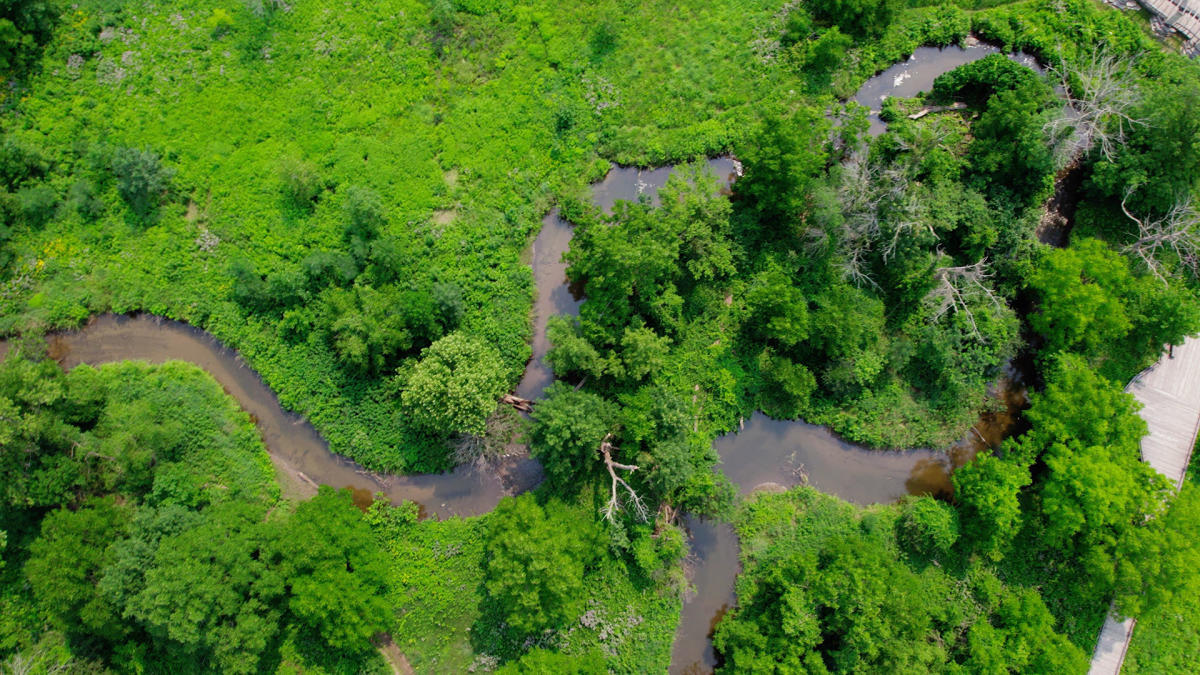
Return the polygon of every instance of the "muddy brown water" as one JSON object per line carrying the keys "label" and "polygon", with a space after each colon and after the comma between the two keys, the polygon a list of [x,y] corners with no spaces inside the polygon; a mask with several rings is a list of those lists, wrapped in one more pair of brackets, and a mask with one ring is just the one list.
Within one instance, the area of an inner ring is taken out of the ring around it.
{"label": "muddy brown water", "polygon": [[526,459],[512,460],[497,473],[486,473],[464,466],[447,473],[403,476],[376,474],[345,458],[330,452],[326,440],[301,416],[283,409],[274,393],[234,350],[229,349],[206,332],[182,323],[146,315],[130,316],[103,315],[94,318],[82,329],[49,336],[49,352],[66,370],[84,362],[92,365],[125,360],[138,360],[156,363],[175,360],[191,362],[208,372],[254,419],[285,489],[302,496],[314,493],[318,484],[351,488],[359,506],[367,504],[374,493],[381,492],[395,504],[404,499],[416,502],[428,516],[440,517],[477,515],[491,511],[506,492],[505,477],[509,483],[508,491],[520,491],[534,483],[541,472],[534,461]]}
{"label": "muddy brown water", "polygon": [[[981,453],[995,451],[1006,438],[1022,429],[1021,411],[1027,406],[1026,384],[1031,376],[1032,361],[1013,360],[989,392],[998,403],[998,408],[982,414],[967,436],[947,450],[870,450],[839,438],[827,428],[798,421],[775,420],[756,412],[739,431],[722,436],[715,441],[722,471],[735,484],[743,498],[757,491],[779,491],[805,484],[858,505],[893,502],[907,495],[932,495],[946,498],[952,495],[951,473]],[[684,520],[692,546],[687,572],[695,590],[685,598],[671,661],[670,673],[693,675],[712,672],[719,663],[710,640],[718,622],[736,604],[735,583],[740,567],[738,538],[730,524],[689,517]]]}
{"label": "muddy brown water", "polygon": [[[318,484],[352,488],[356,504],[364,508],[379,491],[395,504],[406,499],[418,503],[426,516],[440,517],[478,515],[492,510],[502,496],[528,490],[541,479],[540,465],[527,458],[513,458],[493,473],[462,467],[448,473],[405,476],[375,474],[328,450],[328,444],[302,416],[283,410],[275,394],[237,353],[198,328],[157,317],[105,315],[93,318],[83,329],[49,336],[50,354],[66,369],[81,363],[97,364],[132,359],[156,363],[172,360],[190,361],[210,373],[255,420],[285,489],[301,496],[314,493]],[[716,440],[722,469],[746,496],[756,489],[777,490],[804,483],[856,503],[890,502],[905,494],[948,494],[950,473],[985,447],[993,447],[1007,434],[1023,400],[1023,388],[1016,387],[1009,410],[983,415],[974,435],[948,453],[925,451],[889,452],[865,449],[835,437],[827,429],[799,421],[776,421],[755,413],[739,432]],[[687,516],[684,521],[692,547],[687,566],[694,589],[685,600],[672,654],[671,673],[709,673],[716,664],[710,638],[718,620],[736,603],[733,586],[739,567],[737,538],[730,524]],[[516,393],[524,398],[537,399],[554,377],[544,362],[547,319],[556,314],[578,314],[581,298],[568,289],[562,256],[569,247],[572,226],[552,211],[532,246],[532,263],[538,295],[533,312],[533,357]],[[653,205],[672,170],[616,167],[592,189],[595,203],[609,213],[617,200],[647,198]],[[726,190],[740,168],[731,157],[709,160],[709,167]],[[7,347],[0,341],[0,359]]]}
{"label": "muddy brown water", "polygon": [[[556,315],[577,316],[583,300],[581,290],[569,287],[563,255],[568,251],[573,232],[573,226],[554,210],[543,218],[542,227],[532,245],[531,262],[535,279],[536,296],[532,316],[533,326],[531,359],[515,393],[518,397],[537,400],[554,379],[553,373],[544,359],[550,345],[545,333],[549,318]],[[609,215],[617,200],[636,201],[644,195],[653,206],[659,204],[658,191],[674,171],[676,167],[647,168],[614,166],[602,180],[592,186],[592,201]],[[722,191],[729,188],[741,166],[731,157],[719,157],[707,160],[707,167],[717,180]]]}
{"label": "muddy brown water", "polygon": [[[884,100],[894,97],[909,98],[931,90],[936,77],[953,69],[1002,51],[997,47],[970,39],[967,47],[918,47],[907,60],[897,63],[871,78],[861,86],[853,98],[854,101],[870,109],[869,122],[869,135],[876,136],[885,132],[886,126],[878,116]],[[1040,73],[1042,69],[1034,57],[1023,52],[1007,54],[1009,58]]]}

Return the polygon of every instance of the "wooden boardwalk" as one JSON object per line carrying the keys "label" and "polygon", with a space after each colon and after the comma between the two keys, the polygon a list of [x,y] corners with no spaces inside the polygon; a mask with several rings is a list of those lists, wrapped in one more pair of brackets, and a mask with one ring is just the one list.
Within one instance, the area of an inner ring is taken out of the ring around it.
{"label": "wooden boardwalk", "polygon": [[[1189,338],[1174,350],[1174,358],[1163,355],[1158,362],[1134,378],[1125,389],[1144,405],[1140,414],[1147,423],[1149,432],[1141,441],[1142,459],[1171,481],[1177,489],[1182,485],[1200,424],[1200,338]],[[1089,675],[1117,675],[1120,671],[1136,622],[1133,618],[1118,622],[1109,615],[1104,623],[1092,658]]]}
{"label": "wooden boardwalk", "polygon": [[1162,19],[1165,25],[1177,31],[1185,37],[1189,52],[1195,52],[1200,43],[1200,0],[1139,0],[1140,4],[1152,13]]}

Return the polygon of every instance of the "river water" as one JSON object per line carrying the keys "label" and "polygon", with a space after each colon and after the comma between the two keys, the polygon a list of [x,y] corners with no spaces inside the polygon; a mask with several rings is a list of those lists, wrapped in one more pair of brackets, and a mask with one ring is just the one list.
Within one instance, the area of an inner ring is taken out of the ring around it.
{"label": "river water", "polygon": [[[541,478],[540,466],[528,458],[510,459],[493,473],[464,467],[442,474],[403,476],[375,474],[329,451],[327,443],[305,419],[282,408],[274,394],[240,356],[203,331],[181,323],[148,316],[124,317],[108,315],[94,318],[83,329],[51,336],[49,353],[65,367],[132,359],[159,362],[176,359],[191,362],[208,371],[254,418],[286,490],[302,495],[313,493],[318,483],[354,489],[357,500],[366,503],[371,493],[382,492],[395,503],[403,499],[417,502],[428,517],[476,516],[491,510],[502,496],[528,490]],[[804,483],[857,504],[890,502],[906,494],[950,494],[949,473],[1009,434],[1025,400],[1019,377],[1002,380],[997,395],[1007,404],[1002,411],[985,414],[967,439],[948,452],[868,450],[842,440],[824,428],[797,421],[777,421],[755,413],[739,432],[716,439],[721,468],[745,496],[757,489],[777,490]],[[737,539],[730,525],[689,517],[684,519],[693,549],[687,565],[695,591],[686,598],[672,656],[671,673],[709,673],[716,664],[710,640],[717,621],[735,602],[733,583],[739,568]],[[523,398],[537,399],[554,376],[543,360],[547,350],[546,323],[551,315],[577,315],[582,299],[568,288],[562,256],[569,248],[572,227],[554,211],[545,217],[541,231],[530,249],[537,291],[533,312],[533,357],[515,393]],[[854,99],[875,110],[886,96],[911,96],[929,89],[935,76],[999,50],[984,45],[965,48],[920,48],[910,60],[890,68],[867,82]],[[614,167],[592,190],[594,203],[608,213],[617,200],[635,200],[645,196],[653,205],[673,168]],[[707,162],[722,189],[728,189],[741,167],[727,156]],[[872,116],[872,133],[883,132],[882,123]],[[0,357],[7,350],[0,342]]]}
{"label": "river water", "polygon": [[[869,132],[872,136],[881,135],[887,127],[878,116],[884,100],[895,97],[911,98],[922,92],[929,92],[936,77],[957,67],[983,58],[993,53],[1002,53],[998,47],[968,39],[968,47],[918,47],[907,60],[897,63],[868,80],[853,97],[854,101],[870,109],[869,119],[870,123]],[[1023,52],[1007,54],[1009,58],[1038,72],[1042,70],[1034,57]]]}

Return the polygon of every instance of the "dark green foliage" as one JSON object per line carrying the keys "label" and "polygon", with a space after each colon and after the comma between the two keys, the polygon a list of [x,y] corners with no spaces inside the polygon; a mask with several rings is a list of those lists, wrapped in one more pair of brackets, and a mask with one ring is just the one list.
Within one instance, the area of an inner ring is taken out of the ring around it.
{"label": "dark green foliage", "polygon": [[899,0],[818,0],[808,6],[818,18],[835,24],[847,32],[858,37],[878,37],[884,33],[901,7]]}
{"label": "dark green foliage", "polygon": [[0,4],[0,75],[6,80],[24,75],[37,61],[41,49],[49,40],[58,17],[58,8],[51,2],[43,0],[7,0]]}
{"label": "dark green foliage", "polygon": [[145,625],[148,632],[157,640],[165,641],[188,656],[176,658],[199,658],[226,672],[252,673],[259,669],[261,656],[278,633],[285,593],[285,577],[270,568],[264,549],[269,545],[268,531],[262,526],[263,508],[230,502],[209,509],[203,523],[165,539],[157,549],[153,567],[146,573],[145,586],[130,602],[127,611]]}
{"label": "dark green foliage", "polygon": [[1001,91],[1017,91],[1023,97],[1045,104],[1054,96],[1048,85],[1031,69],[1001,54],[991,54],[979,60],[964,65],[938,76],[933,83],[932,97],[946,104],[953,100],[964,101],[974,106],[984,105],[992,96]]}
{"label": "dark green foliage", "polygon": [[344,214],[343,242],[356,260],[362,261],[367,257],[371,244],[385,230],[387,223],[386,217],[380,195],[371,189],[352,185],[346,192],[343,208]]}
{"label": "dark green foliage", "polygon": [[949,506],[931,497],[926,496],[911,499],[904,503],[897,521],[897,541],[907,549],[922,556],[931,557],[947,553],[959,538],[959,525],[957,513]]}
{"label": "dark green foliage", "polygon": [[16,194],[16,203],[22,219],[27,226],[33,228],[40,228],[53,218],[59,204],[59,199],[53,188],[45,183],[19,189]]}
{"label": "dark green foliage", "polygon": [[97,588],[103,569],[112,562],[113,554],[108,547],[111,542],[121,537],[129,521],[129,509],[118,506],[111,500],[100,500],[87,504],[75,511],[60,509],[53,511],[42,521],[41,534],[30,548],[30,557],[23,570],[33,589],[34,596],[59,629],[69,634],[98,639],[116,639],[125,631],[119,606],[114,606]]}
{"label": "dark green foliage", "polygon": [[999,198],[1010,198],[1022,203],[1041,195],[1049,188],[1053,175],[1052,154],[1043,137],[1043,100],[1022,90],[1000,90],[988,100],[987,107],[972,128],[973,138],[968,155],[976,180],[987,187],[990,194]]}
{"label": "dark green foliage", "polygon": [[614,430],[617,414],[617,407],[594,393],[579,391],[560,381],[554,383],[546,390],[544,399],[535,407],[530,441],[532,454],[542,461],[550,483],[560,489],[577,486],[601,467],[599,448],[606,435]]}
{"label": "dark green foliage", "polygon": [[1127,143],[1113,159],[1098,158],[1091,181],[1101,193],[1115,200],[1127,199],[1128,206],[1137,213],[1162,214],[1196,187],[1197,177],[1200,173],[1200,85],[1193,74],[1177,67],[1158,74],[1158,81],[1147,85],[1149,93],[1144,102],[1133,114],[1145,119],[1147,124],[1132,127]]}
{"label": "dark green foliage", "polygon": [[103,213],[104,205],[97,195],[96,189],[93,183],[84,177],[73,183],[68,193],[67,202],[68,207],[76,211],[84,220],[94,220]]}
{"label": "dark green foliage", "polygon": [[804,341],[809,335],[807,302],[800,290],[793,286],[787,275],[777,267],[772,267],[755,278],[747,294],[747,306],[752,313],[749,324],[760,339],[772,342],[784,348],[794,348]]}
{"label": "dark green foliage", "polygon": [[157,207],[170,188],[172,179],[175,173],[174,169],[163,164],[159,155],[150,149],[129,147],[120,147],[113,150],[111,162],[111,171],[116,180],[118,191],[134,213],[141,217],[148,217]]}
{"label": "dark green foliage", "polygon": [[804,365],[796,363],[787,357],[773,354],[769,349],[764,349],[759,355],[757,362],[758,369],[764,382],[764,387],[757,400],[758,409],[777,419],[793,419],[799,417],[808,407],[810,398],[817,388],[816,378]]}
{"label": "dark green foliage", "polygon": [[65,634],[70,654],[90,659],[98,669],[108,664],[157,672],[256,672],[277,662],[300,630],[312,646],[307,652],[331,651],[347,662],[360,662],[372,653],[370,638],[388,627],[392,609],[381,601],[387,591],[387,571],[377,543],[348,494],[325,490],[291,514],[277,510],[274,472],[252,424],[209,377],[191,365],[124,363],[96,369],[82,365],[65,374],[51,361],[33,362],[14,354],[0,364],[0,409],[13,423],[2,425],[4,460],[19,459],[18,473],[4,475],[5,507],[0,509],[0,524],[10,536],[3,558],[18,564],[0,571],[0,600],[5,612],[2,649],[8,651],[26,641],[16,631],[41,631],[26,615],[36,609],[48,627]]}
{"label": "dark green foliage", "polygon": [[529,495],[502,500],[492,517],[486,545],[490,552],[486,572],[486,587],[491,597],[504,611],[508,624],[522,634],[538,634],[542,629],[562,627],[580,614],[585,570],[599,553],[597,529],[592,522],[575,520],[553,502],[544,509]]}
{"label": "dark green foliage", "polygon": [[[916,500],[901,509],[890,507],[863,512],[807,488],[780,495],[760,496],[745,506],[737,519],[745,573],[738,585],[739,606],[718,624],[713,644],[724,658],[722,672],[949,672],[1082,672],[1088,662],[1081,651],[1055,631],[1054,620],[1035,591],[1005,587],[993,573],[975,564],[955,573],[932,565],[920,571],[902,558],[892,532],[908,532]],[[932,519],[945,525],[945,511]]]}
{"label": "dark green foliage", "polygon": [[793,236],[793,224],[809,207],[812,191],[825,167],[827,155],[824,145],[827,123],[816,109],[804,107],[788,116],[768,115],[760,124],[750,142],[738,148],[738,156],[744,164],[744,174],[736,184],[736,193],[749,201],[760,217],[761,222],[773,233],[783,236]]}
{"label": "dark green foliage", "polygon": [[288,601],[288,610],[300,621],[319,633],[333,648],[351,651],[369,651],[371,638],[386,627],[391,609],[384,599],[387,583],[387,561],[347,490],[337,491],[325,486],[311,499],[300,504],[279,534],[272,553],[280,557],[280,574],[287,580],[291,596]]}

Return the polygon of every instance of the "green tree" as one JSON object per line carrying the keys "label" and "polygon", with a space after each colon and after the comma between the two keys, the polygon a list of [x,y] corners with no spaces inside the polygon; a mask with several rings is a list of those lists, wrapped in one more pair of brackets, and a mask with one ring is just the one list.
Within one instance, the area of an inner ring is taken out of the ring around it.
{"label": "green tree", "polygon": [[1049,474],[1040,485],[1041,511],[1045,519],[1044,537],[1052,545],[1063,546],[1080,536],[1082,546],[1102,546],[1107,550],[1136,523],[1154,513],[1168,491],[1166,480],[1134,454],[1100,446],[1081,447],[1077,445],[1055,444],[1043,456]]}
{"label": "green tree", "polygon": [[795,347],[807,338],[809,333],[807,301],[801,291],[793,285],[786,273],[778,265],[774,265],[757,275],[746,294],[746,302],[751,314],[748,324],[760,339],[772,342],[784,348]]}
{"label": "green tree", "polygon": [[504,613],[508,624],[520,633],[535,634],[544,629],[561,627],[578,616],[583,605],[585,572],[599,552],[598,530],[593,522],[576,516],[562,505],[551,501],[544,510],[531,495],[503,499],[490,517],[486,544],[489,554],[485,571],[485,588]]}
{"label": "green tree", "polygon": [[403,407],[417,425],[435,434],[466,433],[481,435],[485,432],[485,421],[508,386],[505,369],[495,348],[479,339],[460,332],[454,332],[438,340],[422,352],[421,360],[414,369],[401,396]]}
{"label": "green tree", "polygon": [[16,506],[54,506],[67,502],[72,491],[83,482],[82,467],[71,453],[80,440],[80,430],[68,423],[69,389],[67,378],[53,360],[31,361],[18,354],[10,354],[0,365],[0,494],[4,503]]}
{"label": "green tree", "polygon": [[1115,601],[1118,611],[1125,616],[1139,616],[1156,608],[1174,607],[1200,596],[1200,538],[1195,537],[1200,528],[1200,487],[1190,482],[1185,484],[1166,512],[1137,528],[1120,542]]}
{"label": "green tree", "polygon": [[989,99],[986,109],[972,127],[973,139],[968,150],[970,164],[978,180],[988,186],[991,195],[1011,197],[1021,203],[1039,194],[1050,186],[1053,173],[1053,160],[1052,153],[1043,136],[1043,99],[1024,90],[1000,90]]}
{"label": "green tree", "polygon": [[883,34],[903,5],[897,0],[816,0],[808,6],[818,18],[835,24],[848,33],[860,37],[876,38]]}
{"label": "green tree", "polygon": [[1079,356],[1061,355],[1046,372],[1046,387],[1030,396],[1030,408],[1024,413],[1032,428],[1017,441],[1022,455],[1027,461],[1034,461],[1053,444],[1074,444],[1081,447],[1102,446],[1136,457],[1143,437],[1147,430],[1145,421],[1138,415],[1141,405],[1117,383],[1101,377]]}
{"label": "green tree", "polygon": [[289,588],[288,610],[300,620],[315,629],[332,647],[353,652],[371,650],[370,638],[387,627],[391,608],[385,598],[389,563],[361,513],[354,504],[349,490],[336,491],[323,485],[316,496],[300,504],[281,529],[272,548],[279,557],[279,569]]}
{"label": "green tree", "polygon": [[957,513],[949,506],[931,497],[924,496],[907,500],[902,507],[901,516],[897,522],[897,538],[900,543],[919,555],[934,556],[947,553],[959,538],[959,525]]}
{"label": "green tree", "polygon": [[159,155],[151,150],[126,147],[114,149],[111,162],[111,170],[117,181],[117,188],[122,197],[135,213],[144,217],[152,212],[169,189],[171,181],[174,176],[174,169],[163,164]]}
{"label": "green tree", "polygon": [[282,191],[285,197],[297,207],[304,210],[311,210],[325,186],[322,181],[313,164],[298,159],[288,158],[281,163],[279,174]]}
{"label": "green tree", "polygon": [[1017,63],[1003,54],[990,54],[982,59],[960,66],[937,77],[933,83],[932,93],[935,98],[945,103],[955,100],[965,101],[974,106],[982,106],[998,91],[1020,91],[1024,96],[1045,102],[1052,97],[1053,93],[1034,71],[1027,66]]}
{"label": "green tree", "polygon": [[825,141],[828,125],[818,110],[804,107],[786,117],[770,115],[764,118],[749,141],[739,148],[737,154],[744,166],[744,174],[735,185],[736,194],[749,200],[770,233],[791,235],[795,224],[809,208],[813,189],[824,171],[827,160]]}
{"label": "green tree", "polygon": [[739,607],[718,625],[713,644],[726,660],[720,672],[925,672],[946,661],[946,654],[927,638],[933,629],[931,606],[920,578],[909,568],[899,562],[879,538],[855,532],[825,540],[816,552],[798,552],[764,570],[744,598],[739,587]]}
{"label": "green tree", "polygon": [[286,578],[268,566],[269,534],[263,522],[263,507],[229,501],[206,510],[205,522],[162,540],[155,555],[154,566],[146,572],[144,589],[130,600],[125,613],[140,620],[153,637],[182,652],[190,660],[198,660],[224,672],[251,673],[258,671],[262,656],[278,634],[286,590]]}
{"label": "green tree", "polygon": [[1120,341],[1132,328],[1122,297],[1134,282],[1126,261],[1098,239],[1075,240],[1068,249],[1053,249],[1044,254],[1036,269],[1026,282],[1039,298],[1039,311],[1029,317],[1030,325],[1046,338],[1044,354],[1073,349],[1093,358],[1104,353],[1107,346]]}
{"label": "green tree", "polygon": [[551,346],[546,355],[546,361],[558,376],[563,377],[573,374],[582,374],[600,378],[604,374],[605,362],[599,352],[582,334],[581,326],[577,320],[563,315],[555,315],[548,320],[546,333]]}
{"label": "green tree", "polygon": [[370,252],[372,242],[379,237],[386,227],[387,220],[381,198],[373,189],[357,186],[350,186],[347,191],[343,207],[344,215],[343,240],[356,260],[361,261],[366,260]]}
{"label": "green tree", "polygon": [[1133,116],[1147,120],[1146,124],[1132,126],[1126,143],[1117,156],[1097,158],[1091,181],[1099,193],[1118,200],[1125,198],[1129,187],[1137,187],[1128,198],[1128,206],[1137,213],[1162,214],[1171,208],[1179,198],[1195,189],[1200,172],[1200,86],[1189,67],[1177,62],[1174,67],[1167,67],[1153,80],[1143,81],[1142,86],[1150,90],[1142,105],[1133,112]]}
{"label": "green tree", "polygon": [[532,414],[533,422],[530,441],[532,454],[541,461],[551,485],[562,489],[576,486],[600,467],[599,447],[606,435],[615,430],[618,413],[616,405],[591,392],[577,390],[558,380],[546,389],[544,399],[538,403]]}
{"label": "green tree", "polygon": [[58,628],[68,633],[113,640],[121,636],[125,629],[121,620],[121,608],[113,605],[97,589],[104,567],[111,562],[113,556],[110,545],[122,536],[129,522],[129,510],[118,505],[111,499],[93,501],[75,511],[60,509],[51,512],[43,519],[39,537],[30,545],[30,557],[23,568],[36,599]]}
{"label": "green tree", "polygon": [[1028,466],[1017,461],[988,455],[980,455],[971,463],[955,471],[952,476],[963,535],[975,549],[996,560],[1002,558],[1005,548],[1021,527],[1021,511],[1018,498],[1020,489],[1032,483]]}

